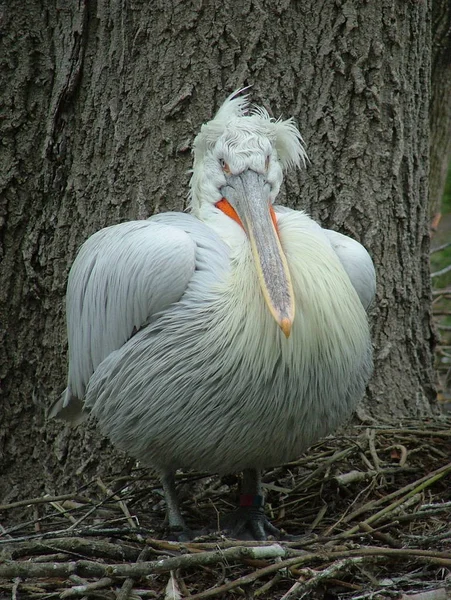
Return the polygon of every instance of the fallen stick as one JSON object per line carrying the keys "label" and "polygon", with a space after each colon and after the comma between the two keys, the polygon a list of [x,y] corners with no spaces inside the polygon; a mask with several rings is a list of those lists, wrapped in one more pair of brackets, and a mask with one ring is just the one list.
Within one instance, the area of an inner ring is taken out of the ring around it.
{"label": "fallen stick", "polygon": [[304,555],[286,559],[224,584],[190,596],[190,600],[203,600],[226,593],[238,587],[250,584],[260,578],[274,573],[282,569],[288,569],[292,567],[297,567],[314,560],[321,560],[322,563],[327,560],[339,560],[353,557],[357,558],[372,557],[383,557],[393,559],[394,557],[405,558],[422,558],[425,562],[438,565],[451,567],[451,553],[437,553],[430,551],[423,553],[416,550],[393,549],[379,548],[364,548],[359,550],[339,551]]}
{"label": "fallen stick", "polygon": [[437,589],[411,594],[402,594],[399,600],[449,600],[450,596],[446,588],[437,588]]}
{"label": "fallen stick", "polygon": [[83,504],[88,504],[90,501],[86,498],[84,498],[75,493],[76,494],[68,494],[55,496],[51,496],[37,497],[14,502],[12,503],[0,505],[0,511],[3,511],[25,506],[37,504],[42,504],[62,501],[67,500],[78,500],[83,502]]}
{"label": "fallen stick", "polygon": [[[27,577],[39,578],[44,577],[67,577],[74,574],[84,577],[145,577],[155,574],[164,573],[181,568],[189,568],[217,564],[225,561],[230,562],[234,561],[241,562],[246,559],[261,559],[278,558],[295,551],[285,549],[277,544],[271,546],[253,547],[238,547],[215,551],[184,555],[148,562],[129,564],[104,564],[86,560],[73,561],[65,563],[33,563],[21,561],[6,562],[0,566],[0,578]],[[451,567],[451,552],[437,552],[428,550],[366,547],[357,549],[310,553],[299,551],[296,555],[263,568],[248,576],[252,577],[257,573],[273,573],[280,569],[298,566],[319,560],[323,562],[353,557],[384,557],[404,559],[418,559],[429,564]]]}
{"label": "fallen stick", "polygon": [[[389,505],[367,518],[363,523],[369,525],[377,522],[391,513],[398,507],[420,492],[429,487],[451,472],[451,463],[448,464],[427,477],[417,481],[418,485],[403,496]],[[339,535],[344,538],[357,532],[361,526],[361,522],[359,524]]]}
{"label": "fallen stick", "polygon": [[[374,509],[402,495],[404,495],[399,504],[401,504],[411,495],[418,492],[420,488],[423,489],[422,484],[430,485],[442,477],[448,474],[451,470],[451,463],[449,463],[417,480],[408,484],[402,488],[375,501],[371,501],[349,514],[342,520],[343,523],[347,523],[364,513]],[[358,530],[358,525],[356,527],[340,535],[344,537]],[[369,524],[374,521],[367,520]],[[377,515],[374,515],[369,518],[373,518]],[[382,511],[376,514],[380,515]]]}
{"label": "fallen stick", "polygon": [[355,557],[353,558],[347,558],[335,562],[321,571],[314,571],[310,569],[308,574],[306,574],[311,576],[305,581],[297,581],[290,589],[287,593],[282,596],[280,600],[291,600],[300,596],[300,595],[312,590],[323,583],[333,578],[341,571],[345,569],[348,569],[363,561],[363,557]]}
{"label": "fallen stick", "polygon": [[74,574],[84,577],[145,577],[150,574],[163,573],[180,568],[189,568],[201,565],[217,564],[224,561],[235,561],[239,562],[245,559],[265,559],[285,556],[288,551],[277,544],[271,546],[251,547],[237,547],[223,550],[178,556],[160,560],[131,564],[103,564],[85,560],[81,560],[62,563],[33,563],[21,561],[13,561],[0,565],[0,578],[23,577],[67,577]]}
{"label": "fallen stick", "polygon": [[[117,594],[116,600],[128,600],[132,591],[133,587],[135,583],[135,579],[131,577],[127,577],[124,581],[121,588]],[[141,551],[136,561],[138,563],[142,563],[148,558],[152,548],[146,547]]]}
{"label": "fallen stick", "polygon": [[90,592],[112,586],[113,581],[111,578],[105,577],[91,583],[87,583],[82,585],[78,585],[63,591],[60,595],[61,599],[82,597],[88,595]]}
{"label": "fallen stick", "polygon": [[122,545],[101,540],[86,539],[75,537],[69,537],[65,538],[56,538],[46,542],[39,541],[33,542],[25,542],[18,545],[13,545],[10,551],[11,558],[16,559],[24,556],[43,555],[58,552],[64,552],[74,554],[79,554],[88,557],[122,561],[132,561],[136,560],[140,553],[139,549],[130,546]]}

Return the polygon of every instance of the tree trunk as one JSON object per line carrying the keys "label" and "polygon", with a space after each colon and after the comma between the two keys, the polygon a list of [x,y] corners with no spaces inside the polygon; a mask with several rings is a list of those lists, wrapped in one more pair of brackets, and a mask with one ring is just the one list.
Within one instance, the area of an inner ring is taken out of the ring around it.
{"label": "tree trunk", "polygon": [[305,139],[311,162],[305,172],[289,175],[282,201],[299,209],[305,208],[323,223],[363,241],[372,254],[378,271],[378,298],[373,312],[376,367],[365,407],[373,417],[397,418],[428,413],[433,395],[432,344],[428,258],[428,110],[430,59],[430,10],[427,2],[328,2],[319,6],[312,0],[297,2],[261,0],[124,3],[113,0],[27,3],[9,0],[2,13],[1,77],[4,103],[1,126],[1,336],[2,420],[0,438],[3,476],[0,480],[0,497],[12,500],[26,493],[56,492],[115,463],[107,442],[90,426],[71,430],[58,423],[45,421],[45,410],[65,388],[66,360],[64,297],[68,271],[80,244],[100,227],[164,210],[184,210],[186,203],[191,144],[197,131],[232,90],[251,84],[251,98],[270,107],[275,116],[295,116]]}

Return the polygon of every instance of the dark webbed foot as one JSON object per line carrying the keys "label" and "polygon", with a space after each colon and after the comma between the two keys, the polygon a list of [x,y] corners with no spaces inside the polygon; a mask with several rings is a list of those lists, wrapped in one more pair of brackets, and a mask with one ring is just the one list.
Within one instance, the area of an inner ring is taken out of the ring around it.
{"label": "dark webbed foot", "polygon": [[182,543],[189,542],[193,540],[196,536],[194,532],[185,526],[186,527],[182,527],[174,526],[169,528],[169,532],[168,539],[171,541],[176,541]]}
{"label": "dark webbed foot", "polygon": [[243,470],[242,493],[240,497],[240,508],[236,511],[223,519],[223,527],[231,537],[243,539],[266,540],[269,535],[279,539],[282,535],[280,531],[270,523],[264,512],[264,497],[262,493],[261,474],[257,469],[247,469]]}
{"label": "dark webbed foot", "polygon": [[[247,469],[243,471],[242,492],[240,499],[240,509],[226,516],[221,522],[221,527],[229,536],[240,539],[262,541],[272,536],[279,540],[282,536],[282,532],[271,524],[265,514],[260,472],[255,469]],[[167,523],[170,539],[182,542],[187,542],[195,538],[196,534],[187,527],[180,510],[175,487],[174,472],[167,471],[162,473],[161,478],[167,506]],[[201,531],[197,535],[202,535]]]}
{"label": "dark webbed foot", "polygon": [[279,540],[283,533],[273,525],[266,516],[262,507],[248,506],[242,506],[234,512],[228,515],[223,519],[222,526],[228,536],[235,538],[247,540],[252,539],[258,541],[265,541],[270,535]]}

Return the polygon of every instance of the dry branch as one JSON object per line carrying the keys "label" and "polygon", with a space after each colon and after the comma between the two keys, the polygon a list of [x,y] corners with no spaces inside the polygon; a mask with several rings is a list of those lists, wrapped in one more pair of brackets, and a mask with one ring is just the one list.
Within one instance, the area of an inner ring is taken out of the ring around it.
{"label": "dry branch", "polygon": [[[298,556],[286,559],[229,582],[221,586],[190,596],[190,600],[202,600],[223,594],[229,592],[233,589],[252,583],[258,579],[274,573],[282,569],[288,569],[292,567],[299,567],[310,562],[319,561],[323,562],[343,559],[358,558],[360,562],[367,558],[383,557],[392,559],[394,558],[415,559],[442,566],[451,567],[451,553],[442,553],[441,557],[437,553],[431,552],[427,552],[389,549],[379,548],[363,548],[357,550],[305,554],[304,556]],[[356,564],[355,560],[348,563]]]}
{"label": "dry branch", "polygon": [[[373,523],[383,516],[387,514],[392,510],[420,491],[431,485],[446,475],[451,472],[451,464],[450,462],[429,474],[413,482],[394,492],[375,501],[373,500],[358,509],[343,519],[344,523],[350,522],[357,517],[401,495],[401,499],[394,502],[365,521],[369,524]],[[345,537],[358,530],[359,525],[344,533],[341,537]]]}
{"label": "dry branch", "polygon": [[70,598],[74,598],[81,597],[89,595],[90,592],[112,586],[113,580],[110,578],[106,577],[98,580],[94,582],[75,586],[61,593],[61,599]]}
{"label": "dry branch", "polygon": [[297,581],[283,597],[279,600],[291,600],[299,597],[314,589],[316,587],[335,577],[340,572],[344,570],[351,570],[358,564],[362,563],[363,559],[362,557],[357,557],[340,560],[335,562],[321,571],[314,571],[311,569],[306,569],[305,572],[308,579],[305,581]]}
{"label": "dry branch", "polygon": [[448,266],[441,269],[435,272],[431,273],[431,278],[435,278],[443,275],[451,271],[451,265],[448,265]]}
{"label": "dry branch", "polygon": [[403,594],[400,598],[400,600],[450,600],[451,594],[444,588],[438,588],[436,589],[427,591],[413,594]]}
{"label": "dry branch", "polygon": [[264,559],[285,556],[287,551],[278,544],[274,544],[270,546],[254,547],[242,546],[214,552],[205,552],[189,555],[185,555],[154,561],[132,564],[103,564],[85,560],[74,561],[65,563],[38,564],[19,561],[10,561],[0,566],[0,578],[23,577],[67,577],[74,574],[84,577],[145,577],[151,574],[163,573],[180,568],[190,568],[200,565],[205,566],[219,563],[223,561],[242,561],[246,559]]}
{"label": "dry branch", "polygon": [[[286,555],[288,551],[278,544],[272,546],[254,547],[242,546],[214,552],[205,552],[134,564],[105,564],[84,560],[75,561],[64,563],[37,564],[19,561],[8,561],[0,566],[0,578],[27,577],[39,578],[46,577],[67,577],[74,575],[85,577],[133,577],[140,578],[155,574],[164,573],[181,568],[186,569],[217,564],[224,561],[231,562],[235,561],[240,562],[247,559],[277,558]],[[316,560],[329,561],[353,557],[386,557],[402,559],[415,559],[430,564],[451,567],[451,552],[438,552],[415,549],[395,549],[371,547],[364,547],[358,549],[311,553],[300,552],[295,556],[281,561],[259,570],[263,572],[272,573],[279,569],[302,565]],[[297,552],[290,549],[290,553]]]}
{"label": "dry branch", "polygon": [[11,542],[12,548],[10,552],[11,557],[14,559],[24,556],[43,555],[55,552],[64,552],[74,555],[122,561],[132,561],[136,560],[139,554],[139,550],[131,546],[114,544],[101,540],[88,540],[78,537],[69,537],[67,538],[58,538],[54,539],[50,542],[28,542],[22,543],[17,547]]}
{"label": "dry branch", "polygon": [[0,511],[4,511],[22,507],[25,506],[37,504],[42,504],[54,502],[58,502],[66,500],[77,500],[88,504],[89,500],[73,494],[66,494],[64,495],[52,496],[48,496],[26,499],[19,501],[7,504],[0,505]]}
{"label": "dry branch", "polygon": [[451,246],[451,242],[447,242],[439,246],[432,248],[431,247],[430,254],[432,254],[441,251]]}

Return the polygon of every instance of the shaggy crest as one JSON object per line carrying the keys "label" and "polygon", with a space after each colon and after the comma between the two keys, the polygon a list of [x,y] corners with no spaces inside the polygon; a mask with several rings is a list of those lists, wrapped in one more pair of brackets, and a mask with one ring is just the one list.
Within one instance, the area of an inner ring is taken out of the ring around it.
{"label": "shaggy crest", "polygon": [[293,117],[286,120],[272,118],[264,108],[250,105],[248,94],[240,95],[243,90],[237,90],[227,98],[213,119],[202,126],[200,132],[194,140],[194,148],[195,162],[202,159],[208,151],[212,150],[221,136],[229,134],[237,144],[242,136],[260,136],[268,138],[275,149],[280,162],[284,170],[305,164],[307,156],[303,145],[303,141],[299,131],[296,126]]}

